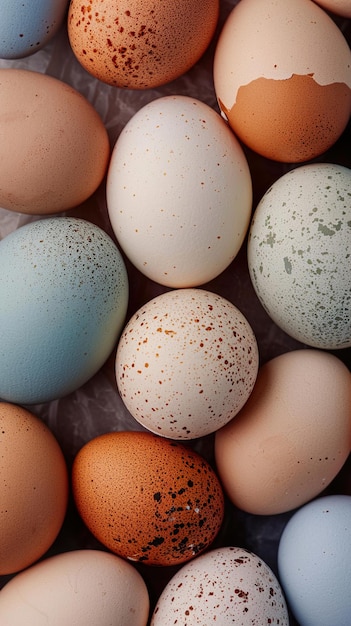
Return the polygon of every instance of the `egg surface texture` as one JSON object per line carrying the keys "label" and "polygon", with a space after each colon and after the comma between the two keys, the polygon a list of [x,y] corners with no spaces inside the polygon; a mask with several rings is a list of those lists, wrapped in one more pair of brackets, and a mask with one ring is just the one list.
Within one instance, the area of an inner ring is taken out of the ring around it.
{"label": "egg surface texture", "polygon": [[97,372],[112,352],[124,322],[128,300],[128,280],[124,262],[115,244],[109,236],[97,226],[83,219],[64,217],[52,217],[32,222],[12,232],[0,242],[0,398],[11,402],[30,404],[49,401],[63,396],[80,387]]}
{"label": "egg surface texture", "polygon": [[112,432],[97,437],[83,446],[75,458],[72,473],[73,495],[79,512],[86,525],[98,540],[110,550],[122,557],[150,565],[175,565],[189,560],[206,549],[216,537],[222,523],[224,511],[224,502],[222,489],[217,477],[209,463],[198,454],[182,444],[165,439],[146,432],[131,431],[127,432]]}
{"label": "egg surface texture", "polygon": [[132,89],[147,89],[156,87],[171,81],[188,71],[200,58],[208,47],[216,29],[219,13],[219,0],[204,0],[200,3],[196,0],[178,0],[176,4],[171,0],[166,0],[161,3],[154,0],[96,0],[84,3],[80,0],[71,0],[68,16],[68,33],[71,47],[81,65],[96,78],[111,85]]}
{"label": "egg surface texture", "polygon": [[217,623],[223,626],[228,626],[234,623],[243,626],[251,626],[255,624],[275,624],[281,626],[288,626],[289,622],[287,608],[280,585],[271,569],[257,555],[238,547],[222,547],[206,553],[186,564],[177,572],[166,586],[157,603],[151,619],[151,626],[170,626],[174,624],[187,624],[203,626]]}
{"label": "egg surface texture", "polygon": [[68,5],[68,0],[38,0],[34,3],[28,0],[2,0],[1,5],[0,44],[0,58],[7,59],[13,59],[26,57],[38,51],[52,39],[63,23]]}
{"label": "egg surface texture", "polygon": [[289,352],[276,357],[264,364],[260,369],[254,389],[247,403],[233,421],[216,433],[215,452],[218,472],[223,486],[234,504],[247,512],[260,515],[272,515],[284,512],[300,506],[323,491],[337,475],[347,459],[350,452],[351,375],[346,365],[334,355],[316,350],[303,349]]}
{"label": "egg surface texture", "polygon": [[0,622],[5,626],[86,626],[146,626],[148,618],[149,598],[146,586],[141,576],[132,565],[114,555],[98,550],[74,550],[49,557],[20,573],[7,583],[0,592]]}
{"label": "egg surface texture", "polygon": [[83,202],[98,188],[106,172],[110,155],[109,138],[100,116],[84,96],[67,84],[46,74],[22,69],[1,68],[0,76],[0,207],[27,214],[51,214],[67,210]]}
{"label": "egg surface texture", "polygon": [[252,188],[251,177],[246,158],[239,143],[219,114],[206,104],[187,96],[166,96],[152,101],[136,113],[122,131],[114,147],[108,171],[107,186],[107,204],[112,227],[121,246],[132,263],[144,274],[156,282],[173,287],[190,287],[202,284],[216,277],[230,264],[240,249],[249,226],[252,204]]}
{"label": "egg surface texture", "polygon": [[143,426],[154,433],[174,439],[193,439],[212,433],[233,418],[246,402],[254,386],[257,374],[259,357],[256,339],[249,323],[240,311],[230,302],[217,294],[201,289],[172,290],[157,296],[137,311],[123,330],[118,344],[116,358],[116,376],[119,392],[126,406],[134,418]]}
{"label": "egg surface texture", "polygon": [[[51,547],[61,529],[66,513],[68,497],[68,473],[64,457],[56,438],[45,424],[28,410],[10,403],[0,402],[0,520],[0,575],[12,574],[33,564]],[[0,618],[1,625],[7,623]]]}
{"label": "egg surface texture", "polygon": [[350,579],[351,571],[351,497],[346,495],[327,495],[307,504],[294,513],[283,530],[278,549],[278,565],[279,577],[289,605],[300,626],[329,626],[333,624],[340,626],[349,626],[351,611]]}
{"label": "egg surface texture", "polygon": [[285,162],[303,162],[320,155],[333,145],[343,132],[349,120],[351,111],[351,51],[343,33],[326,12],[310,0],[241,0],[230,13],[219,36],[214,59],[214,85],[220,109],[239,138],[251,149],[269,159]]}
{"label": "egg surface texture", "polygon": [[350,0],[316,0],[319,5],[326,10],[331,12],[337,15],[347,18],[351,18],[351,5]]}
{"label": "egg surface texture", "polygon": [[251,279],[256,293],[267,313],[280,328],[299,341],[313,347],[332,350],[351,347],[351,277],[350,266],[351,244],[351,170],[338,165],[321,163],[301,166],[285,174],[274,183],[258,204],[250,228],[248,243],[248,262]]}

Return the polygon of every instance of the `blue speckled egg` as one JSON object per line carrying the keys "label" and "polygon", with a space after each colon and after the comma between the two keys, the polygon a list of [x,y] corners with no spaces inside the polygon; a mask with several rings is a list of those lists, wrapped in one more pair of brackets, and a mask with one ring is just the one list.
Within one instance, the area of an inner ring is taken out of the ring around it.
{"label": "blue speckled egg", "polygon": [[26,57],[41,49],[44,45],[48,43],[57,32],[64,20],[68,4],[68,0],[37,0],[34,2],[31,0],[1,0],[0,5],[1,14],[0,27],[0,57],[4,59],[14,59]]}
{"label": "blue speckled egg", "polygon": [[0,241],[0,398],[13,403],[31,404],[49,401],[67,394],[77,389],[93,376],[102,366],[112,351],[123,326],[127,309],[129,288],[127,273],[123,259],[113,240],[100,228],[86,220],[70,217],[53,217],[36,221],[23,226]]}

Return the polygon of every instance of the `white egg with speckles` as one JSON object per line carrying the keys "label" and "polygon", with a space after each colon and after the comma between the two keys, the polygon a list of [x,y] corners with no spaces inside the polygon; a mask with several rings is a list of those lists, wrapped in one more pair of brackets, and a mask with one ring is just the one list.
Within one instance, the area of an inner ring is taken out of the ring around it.
{"label": "white egg with speckles", "polygon": [[284,626],[288,626],[289,622],[287,607],[280,584],[269,566],[256,555],[240,547],[223,547],[211,551],[196,558],[182,567],[167,584],[158,601],[151,619],[151,626],[170,626],[174,624],[204,625],[217,624],[224,626],[235,624],[242,626],[262,625],[266,624]]}
{"label": "white egg with speckles", "polygon": [[14,231],[0,242],[0,398],[14,403],[31,404],[50,401],[63,396],[77,389],[91,378],[102,366],[114,348],[124,323],[128,301],[128,278],[123,259],[115,243],[103,230],[86,220],[67,217],[53,217],[32,222]]}
{"label": "white egg with speckles", "polygon": [[121,397],[133,417],[147,429],[156,434],[174,439],[193,439],[212,433],[234,418],[250,396],[257,377],[259,357],[257,343],[252,328],[242,313],[228,300],[214,293],[198,288],[171,290],[155,297],[136,312],[125,326],[118,344],[116,358],[116,380]]}
{"label": "white egg with speckles", "polygon": [[107,180],[107,202],[110,220],[118,241],[130,261],[145,275],[157,283],[172,287],[195,287],[212,280],[228,267],[241,248],[249,226],[252,207],[252,181],[247,161],[239,142],[219,114],[205,103],[187,96],[164,96],[147,104],[132,117],[119,136],[112,153]]}
{"label": "white egg with speckles", "polygon": [[248,262],[251,279],[258,298],[273,321],[289,335],[301,342],[310,346],[323,349],[339,349],[351,346],[351,169],[335,164],[320,163],[305,165],[292,170],[277,180],[265,194],[257,206],[250,229],[248,243]]}

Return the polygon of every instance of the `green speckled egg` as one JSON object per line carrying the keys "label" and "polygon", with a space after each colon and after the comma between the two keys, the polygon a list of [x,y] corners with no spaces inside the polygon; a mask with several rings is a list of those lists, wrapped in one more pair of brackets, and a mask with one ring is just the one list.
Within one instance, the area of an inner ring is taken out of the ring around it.
{"label": "green speckled egg", "polygon": [[289,335],[306,345],[329,350],[351,347],[351,169],[334,164],[320,163],[297,167],[278,179],[263,196],[256,209],[249,232],[248,245],[248,262],[251,279],[258,298],[273,321]]}

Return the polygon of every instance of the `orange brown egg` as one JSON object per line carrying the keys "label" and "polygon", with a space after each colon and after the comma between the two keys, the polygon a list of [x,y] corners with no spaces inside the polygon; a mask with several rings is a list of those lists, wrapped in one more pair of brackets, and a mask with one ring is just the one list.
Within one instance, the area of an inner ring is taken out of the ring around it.
{"label": "orange brown egg", "polygon": [[196,452],[189,447],[147,432],[126,431],[106,433],[91,440],[82,447],[75,458],[72,470],[72,489],[78,512],[88,528],[97,539],[115,554],[133,561],[143,562],[147,565],[174,565],[187,561],[205,550],[214,540],[221,526],[224,512],[224,499],[221,485],[211,465]]}

